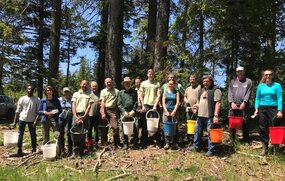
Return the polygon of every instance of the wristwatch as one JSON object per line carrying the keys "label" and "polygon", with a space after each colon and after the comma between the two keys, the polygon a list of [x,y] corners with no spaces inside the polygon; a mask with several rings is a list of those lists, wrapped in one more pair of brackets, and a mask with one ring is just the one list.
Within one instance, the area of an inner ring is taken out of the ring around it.
{"label": "wristwatch", "polygon": [[218,115],[214,115],[214,117],[218,118]]}

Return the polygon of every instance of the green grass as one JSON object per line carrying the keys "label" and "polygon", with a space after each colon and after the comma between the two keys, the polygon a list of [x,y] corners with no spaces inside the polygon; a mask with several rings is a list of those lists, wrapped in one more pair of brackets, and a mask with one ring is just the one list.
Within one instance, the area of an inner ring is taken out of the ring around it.
{"label": "green grass", "polygon": [[[102,181],[124,173],[122,169],[129,163],[133,164],[129,168],[125,169],[126,173],[130,173],[130,175],[123,177],[119,180],[172,180],[183,180],[187,179],[192,180],[243,180],[284,180],[285,176],[284,170],[285,164],[284,148],[282,147],[276,155],[270,153],[265,159],[253,155],[258,155],[261,149],[257,149],[238,143],[231,149],[235,152],[230,152],[221,157],[214,157],[208,158],[204,156],[205,152],[193,152],[189,153],[181,151],[150,150],[138,151],[136,157],[138,159],[133,162],[134,157],[131,156],[132,151],[126,152],[122,150],[108,151],[104,153],[101,170],[97,174],[92,171],[97,159],[98,152],[94,152],[80,160],[69,160],[65,158],[54,161],[49,161],[41,160],[39,164],[33,165],[26,169],[27,164],[19,167],[14,166],[21,161],[15,162],[13,167],[3,163],[0,167],[0,180],[26,180],[30,181],[37,180],[68,180],[83,181],[95,180]],[[25,142],[24,149],[30,149],[30,137],[27,127],[24,137]],[[39,124],[37,129],[38,149],[41,144],[41,128]],[[16,148],[7,149],[2,146],[3,151],[16,152]],[[3,132],[0,136],[0,143],[3,143]],[[53,135],[51,130],[50,140],[53,140]],[[246,154],[240,154],[234,151],[239,151]],[[80,170],[81,174],[73,170]],[[5,161],[11,165],[13,162]],[[78,167],[78,164],[83,165]]]}

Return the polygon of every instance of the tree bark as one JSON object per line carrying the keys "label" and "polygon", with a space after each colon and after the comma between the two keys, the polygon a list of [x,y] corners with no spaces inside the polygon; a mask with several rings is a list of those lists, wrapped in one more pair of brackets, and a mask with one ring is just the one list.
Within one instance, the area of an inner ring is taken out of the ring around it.
{"label": "tree bark", "polygon": [[203,67],[204,59],[204,17],[202,8],[203,4],[203,1],[200,1],[199,19],[199,59],[197,68],[198,70],[198,74],[203,74],[204,72],[204,65]]}
{"label": "tree bark", "polygon": [[59,76],[59,57],[60,37],[61,17],[61,0],[52,0],[52,4],[51,23],[50,45],[49,64],[49,69],[48,84],[54,88],[56,90],[58,90],[59,82],[58,78]]}
{"label": "tree bark", "polygon": [[148,11],[149,9],[148,15],[148,19],[147,36],[147,44],[146,51],[152,54],[154,53],[155,41],[156,30],[156,26],[157,8],[157,0],[149,0],[148,5],[149,3],[149,6]]}
{"label": "tree bark", "polygon": [[44,30],[43,26],[44,16],[44,8],[43,10],[44,4],[44,0],[40,0],[39,17],[38,39],[37,57],[37,65],[38,69],[37,78],[37,92],[38,96],[41,100],[42,97],[43,91],[43,84],[44,66],[43,59],[44,41]]}
{"label": "tree bark", "polygon": [[[99,51],[98,61],[97,68],[97,79],[100,80],[104,80],[105,74],[105,64],[106,52],[107,34],[108,16],[108,1],[104,0],[102,0],[103,6],[101,13],[101,19],[100,36],[101,34],[99,45],[98,51]],[[104,81],[98,81],[98,86],[99,90],[103,89],[104,85]]]}
{"label": "tree bark", "polygon": [[111,77],[113,78],[115,87],[119,88],[121,87],[122,61],[122,54],[123,32],[123,7],[124,1],[122,0],[110,0],[109,3],[108,17],[109,21],[108,26],[108,32],[107,43],[105,68],[105,72],[106,76]]}
{"label": "tree bark", "polygon": [[155,54],[154,65],[154,71],[160,70],[162,63],[162,58],[166,56],[167,54],[167,47],[165,44],[166,39],[167,41],[168,31],[169,18],[170,4],[170,0],[160,0],[159,3],[158,14],[157,18],[156,33]]}

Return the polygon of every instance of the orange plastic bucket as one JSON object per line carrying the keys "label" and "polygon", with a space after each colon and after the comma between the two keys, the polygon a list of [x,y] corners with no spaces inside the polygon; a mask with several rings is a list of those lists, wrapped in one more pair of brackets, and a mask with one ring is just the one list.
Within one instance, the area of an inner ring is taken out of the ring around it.
{"label": "orange plastic bucket", "polygon": [[222,125],[216,124],[212,124],[209,130],[210,138],[211,142],[214,143],[222,143],[222,134],[223,130],[221,126]]}
{"label": "orange plastic bucket", "polygon": [[239,129],[239,131],[242,127],[243,119],[243,117],[241,117],[229,116],[229,128],[234,129]]}
{"label": "orange plastic bucket", "polygon": [[285,144],[285,126],[279,126],[277,127],[269,127],[269,132],[270,136],[271,144]]}

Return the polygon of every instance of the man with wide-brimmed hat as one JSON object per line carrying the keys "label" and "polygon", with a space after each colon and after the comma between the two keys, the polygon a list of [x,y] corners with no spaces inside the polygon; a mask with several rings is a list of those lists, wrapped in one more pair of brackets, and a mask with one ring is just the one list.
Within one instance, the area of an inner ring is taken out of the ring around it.
{"label": "man with wide-brimmed hat", "polygon": [[[136,111],[138,106],[138,98],[137,91],[132,88],[131,87],[131,81],[130,77],[125,77],[123,82],[124,88],[124,89],[119,92],[118,101],[118,108],[119,108],[122,119],[122,121],[131,121],[135,120],[134,139],[134,148],[137,148],[138,140],[138,121],[135,116]],[[122,128],[122,138],[124,147],[122,148],[126,149],[129,147],[128,138],[128,136],[124,134],[124,130]]]}

